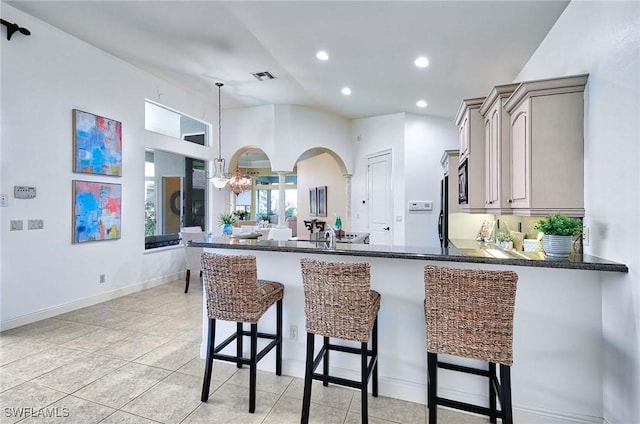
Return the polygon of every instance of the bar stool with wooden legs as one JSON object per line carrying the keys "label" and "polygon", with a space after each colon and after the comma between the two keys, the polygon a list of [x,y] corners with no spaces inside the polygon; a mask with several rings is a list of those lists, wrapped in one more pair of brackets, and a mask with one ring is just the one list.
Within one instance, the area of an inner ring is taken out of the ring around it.
{"label": "bar stool with wooden legs", "polygon": [[[202,252],[203,283],[205,288],[209,326],[206,365],[201,400],[207,402],[209,395],[209,389],[214,359],[237,363],[238,368],[248,364],[250,368],[249,412],[254,414],[256,401],[256,384],[257,364],[271,349],[276,348],[276,375],[281,375],[282,361],[282,303],[284,287],[281,283],[257,279],[256,257],[246,255],[224,255]],[[257,331],[258,320],[273,303],[277,303],[276,334],[261,333]],[[216,346],[215,341],[215,328],[217,319],[236,322],[238,330],[225,340]],[[243,336],[250,336],[250,358],[243,357]],[[229,355],[218,353],[235,340],[236,342],[236,355]],[[257,338],[272,339],[261,351],[257,352]],[[250,323],[250,331],[243,330],[244,322]]]}
{"label": "bar stool with wooden legs", "polygon": [[[361,405],[362,423],[368,423],[367,389],[369,380],[372,379],[372,393],[375,398],[378,394],[378,379],[377,316],[380,306],[380,294],[370,288],[370,265],[366,263],[327,262],[303,258],[301,264],[304,291],[307,339],[306,364],[301,424],[307,424],[309,420],[311,396],[312,380],[321,380],[325,387],[330,383],[361,389]],[[329,351],[337,351],[357,354],[361,355],[361,377],[360,381],[346,379],[329,375]],[[330,338],[361,342],[359,348],[332,344]],[[323,336],[323,344],[318,354],[314,357],[315,334]],[[323,373],[314,373],[321,361],[323,362]],[[371,350],[367,347],[370,335],[372,340]]]}
{"label": "bar stool with wooden legs", "polygon": [[[513,424],[510,368],[512,364],[513,322],[516,288],[518,277],[515,272],[454,269],[426,265],[424,272],[425,286],[425,317],[427,328],[428,394],[429,424],[437,424],[437,405],[458,409],[489,416],[491,424],[496,422],[501,417],[503,424]],[[489,408],[440,397],[437,393],[438,368],[489,377]],[[488,370],[438,361],[438,353],[474,359],[488,362]],[[500,402],[501,410],[497,409],[496,396]],[[499,364],[499,381],[495,364]]]}

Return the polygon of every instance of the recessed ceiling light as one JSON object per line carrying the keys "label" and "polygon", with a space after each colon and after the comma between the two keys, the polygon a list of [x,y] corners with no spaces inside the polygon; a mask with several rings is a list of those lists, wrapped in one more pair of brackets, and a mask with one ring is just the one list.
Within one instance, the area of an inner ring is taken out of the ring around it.
{"label": "recessed ceiling light", "polygon": [[329,56],[327,52],[323,50],[319,51],[316,54],[317,59],[322,60],[320,61],[325,61],[329,59]]}
{"label": "recessed ceiling light", "polygon": [[351,89],[348,87],[344,87],[345,88],[342,88],[341,92],[343,93],[341,94],[347,95],[351,95]]}
{"label": "recessed ceiling light", "polygon": [[423,68],[427,68],[425,67],[429,66],[429,61],[426,57],[422,56],[420,57],[418,57],[414,62],[414,64],[418,67]]}
{"label": "recessed ceiling light", "polygon": [[427,102],[424,100],[420,100],[416,102],[416,105],[421,108],[423,108],[427,107]]}

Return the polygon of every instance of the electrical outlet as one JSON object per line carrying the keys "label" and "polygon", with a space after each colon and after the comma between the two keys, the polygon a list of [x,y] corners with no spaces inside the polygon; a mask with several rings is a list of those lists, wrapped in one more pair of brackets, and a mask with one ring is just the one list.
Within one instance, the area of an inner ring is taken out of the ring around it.
{"label": "electrical outlet", "polygon": [[23,229],[23,220],[11,220],[10,223],[10,231],[22,231]]}
{"label": "electrical outlet", "polygon": [[99,283],[102,284],[106,282],[106,275],[104,274],[100,274],[99,279]]}
{"label": "electrical outlet", "polygon": [[295,325],[291,325],[290,328],[290,340],[295,341],[299,340],[298,339],[298,327]]}
{"label": "electrical outlet", "polygon": [[590,230],[588,226],[584,226],[583,228],[582,239],[583,246],[589,246],[590,238]]}

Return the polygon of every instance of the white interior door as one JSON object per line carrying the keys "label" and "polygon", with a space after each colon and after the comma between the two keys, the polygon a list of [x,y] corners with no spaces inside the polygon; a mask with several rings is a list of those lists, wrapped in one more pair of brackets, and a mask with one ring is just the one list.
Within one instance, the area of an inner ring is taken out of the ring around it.
{"label": "white interior door", "polygon": [[392,171],[391,153],[386,153],[374,156],[368,158],[367,182],[368,198],[368,227],[370,234],[370,244],[382,244],[389,245],[393,244],[392,230],[392,213],[393,201],[391,189]]}

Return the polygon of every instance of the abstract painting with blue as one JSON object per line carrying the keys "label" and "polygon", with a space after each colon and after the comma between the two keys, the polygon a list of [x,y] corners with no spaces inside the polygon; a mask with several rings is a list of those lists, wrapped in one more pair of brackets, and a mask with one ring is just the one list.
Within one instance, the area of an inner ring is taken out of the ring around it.
{"label": "abstract painting with blue", "polygon": [[114,176],[122,176],[122,126],[120,122],[75,109],[73,113],[74,166],[74,172]]}
{"label": "abstract painting with blue", "polygon": [[121,235],[121,184],[73,180],[73,187],[73,243],[115,239],[119,239]]}

